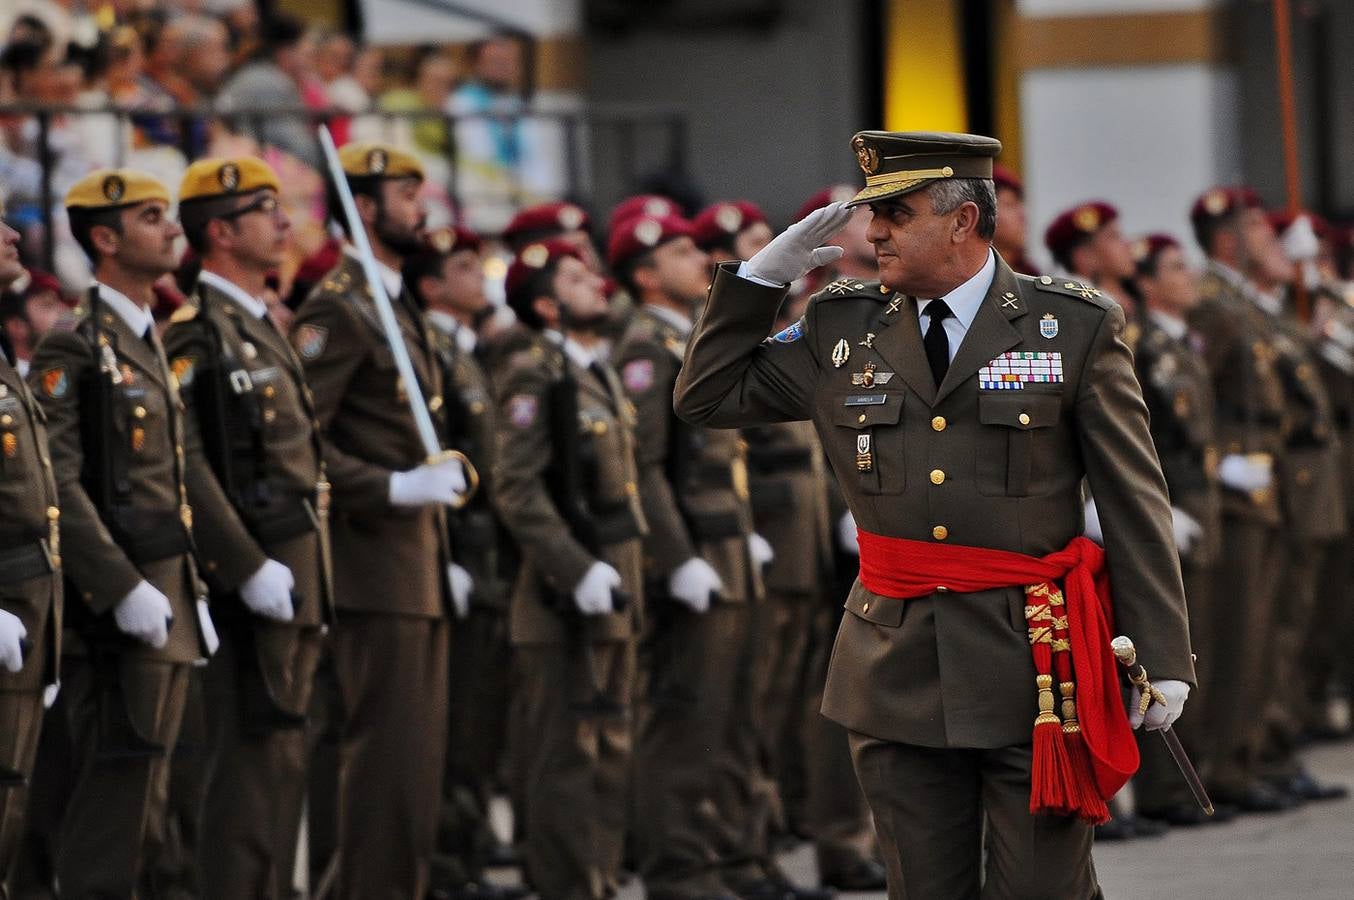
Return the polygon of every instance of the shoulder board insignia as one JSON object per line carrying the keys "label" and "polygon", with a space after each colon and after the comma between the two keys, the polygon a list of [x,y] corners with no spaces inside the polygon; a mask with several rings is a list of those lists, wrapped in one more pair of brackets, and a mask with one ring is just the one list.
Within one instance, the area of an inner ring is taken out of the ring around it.
{"label": "shoulder board insignia", "polygon": [[199,312],[199,307],[189,303],[185,303],[174,311],[170,318],[171,324],[176,324],[191,321],[196,318]]}
{"label": "shoulder board insignia", "polygon": [[868,296],[877,299],[881,299],[889,293],[888,289],[876,282],[866,282],[851,278],[840,278],[826,285],[817,295],[824,299],[844,298],[850,296]]}
{"label": "shoulder board insignia", "polygon": [[1105,309],[1109,308],[1114,302],[1111,298],[1098,288],[1080,281],[1057,278],[1045,275],[1031,280],[1039,290],[1077,297]]}

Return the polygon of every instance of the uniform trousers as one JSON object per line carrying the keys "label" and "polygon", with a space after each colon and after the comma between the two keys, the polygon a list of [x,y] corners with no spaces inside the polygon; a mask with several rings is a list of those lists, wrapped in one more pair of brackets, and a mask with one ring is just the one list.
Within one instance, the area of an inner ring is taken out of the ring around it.
{"label": "uniform trousers", "polygon": [[1030,814],[1029,809],[1032,745],[987,749],[933,748],[884,741],[851,731],[850,746],[856,770],[872,811],[888,876],[889,900],[1089,900],[1100,896],[1091,855],[1093,829],[1075,818]]}
{"label": "uniform trousers", "polygon": [[445,619],[340,611],[330,637],[345,716],[340,745],[338,831],[339,874],[335,896],[344,900],[425,900],[441,796],[447,737],[449,631]]}
{"label": "uniform trousers", "polygon": [[525,794],[525,866],[529,883],[543,900],[601,900],[616,891],[622,862],[627,824],[632,752],[631,704],[635,669],[635,648],[630,641],[594,642],[585,650],[582,644],[530,644],[517,647],[519,709],[526,740],[514,748],[515,766]]}
{"label": "uniform trousers", "polygon": [[14,870],[24,831],[25,811],[29,793],[27,781],[33,774],[43,719],[43,690],[0,690],[0,898],[8,898],[7,888]]}

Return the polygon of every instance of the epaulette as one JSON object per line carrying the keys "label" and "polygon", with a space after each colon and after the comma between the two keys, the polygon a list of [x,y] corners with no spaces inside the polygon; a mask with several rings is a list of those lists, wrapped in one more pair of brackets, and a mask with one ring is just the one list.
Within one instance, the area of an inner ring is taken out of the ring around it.
{"label": "epaulette", "polygon": [[868,298],[882,301],[890,297],[894,292],[877,281],[867,281],[851,278],[839,278],[820,289],[814,296],[817,301],[823,301],[850,298]]}
{"label": "epaulette", "polygon": [[199,313],[199,307],[191,303],[184,303],[175,310],[169,320],[171,324],[178,324],[188,322],[194,320]]}
{"label": "epaulette", "polygon": [[1097,288],[1079,281],[1054,277],[1047,275],[1030,279],[1037,289],[1048,292],[1057,293],[1082,299],[1104,309],[1109,309],[1116,305],[1114,300]]}

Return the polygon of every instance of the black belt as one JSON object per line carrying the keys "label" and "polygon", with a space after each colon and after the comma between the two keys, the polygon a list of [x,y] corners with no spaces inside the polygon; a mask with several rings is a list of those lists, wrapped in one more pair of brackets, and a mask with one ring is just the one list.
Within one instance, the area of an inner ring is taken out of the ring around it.
{"label": "black belt", "polygon": [[602,547],[617,545],[643,536],[643,531],[627,502],[622,508],[594,512],[592,532],[597,542]]}
{"label": "black belt", "polygon": [[261,512],[251,512],[247,518],[250,531],[265,549],[272,547],[317,530],[316,521],[308,500],[302,496],[274,503]]}
{"label": "black belt", "polygon": [[693,536],[697,541],[710,542],[741,536],[744,532],[742,520],[737,513],[705,513],[703,514],[689,514],[686,518],[688,526]]}
{"label": "black belt", "polygon": [[108,523],[116,542],[134,565],[142,565],[187,554],[192,550],[185,526],[177,513],[153,511],[124,507],[115,510]]}
{"label": "black belt", "polygon": [[18,583],[52,573],[53,569],[50,556],[43,541],[37,540],[28,543],[0,550],[0,583]]}

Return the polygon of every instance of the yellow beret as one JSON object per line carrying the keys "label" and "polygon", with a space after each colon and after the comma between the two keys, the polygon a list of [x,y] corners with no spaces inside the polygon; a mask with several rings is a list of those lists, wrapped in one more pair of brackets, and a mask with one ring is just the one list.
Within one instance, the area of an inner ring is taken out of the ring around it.
{"label": "yellow beret", "polygon": [[413,177],[421,180],[425,177],[422,165],[416,157],[407,152],[385,144],[359,142],[347,144],[339,150],[339,158],[343,171],[350,177],[369,177],[398,178]]}
{"label": "yellow beret", "polygon": [[180,202],[232,195],[241,195],[268,188],[280,191],[280,181],[275,171],[264,160],[251,156],[234,158],[212,158],[200,160],[189,166],[182,180],[179,192]]}
{"label": "yellow beret", "polygon": [[172,203],[172,197],[167,186],[151,174],[136,169],[98,169],[78,181],[69,189],[64,204],[68,208],[118,208],[155,200]]}

